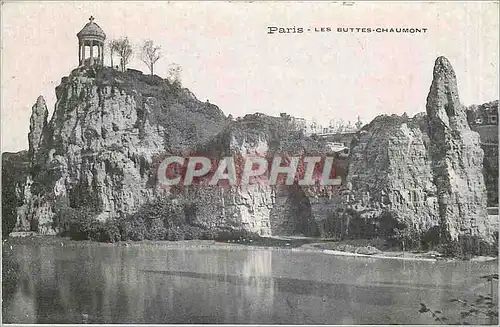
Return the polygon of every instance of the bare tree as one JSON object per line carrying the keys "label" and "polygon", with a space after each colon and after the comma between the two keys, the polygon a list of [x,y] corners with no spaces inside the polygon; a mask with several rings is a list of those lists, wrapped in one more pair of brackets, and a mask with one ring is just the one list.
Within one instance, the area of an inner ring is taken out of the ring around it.
{"label": "bare tree", "polygon": [[111,40],[109,41],[108,42],[108,46],[110,57],[110,63],[112,68],[114,68],[113,59],[114,54],[117,52],[118,52],[118,41],[116,40]]}
{"label": "bare tree", "polygon": [[170,82],[171,83],[180,87],[181,83],[181,80],[180,75],[182,71],[182,69],[180,66],[180,65],[173,63],[174,64],[170,64],[169,67],[167,74],[167,78]]}
{"label": "bare tree", "polygon": [[160,54],[161,47],[159,46],[155,46],[152,40],[145,40],[141,48],[140,57],[141,61],[143,62],[147,65],[150,70],[150,74],[153,75],[154,73],[154,66],[157,61],[161,58],[161,52]]}
{"label": "bare tree", "polygon": [[349,120],[346,127],[346,131],[350,132],[354,130],[355,128],[350,120]]}
{"label": "bare tree", "polygon": [[117,53],[120,58],[120,67],[122,71],[123,72],[124,72],[127,64],[129,63],[132,56],[133,50],[132,52],[132,47],[128,38],[126,37],[116,40],[115,39],[116,45],[116,49],[115,49]]}
{"label": "bare tree", "polygon": [[355,124],[356,129],[359,130],[360,130],[363,125],[363,123],[360,116],[357,117],[357,122]]}
{"label": "bare tree", "polygon": [[341,133],[344,132],[345,128],[345,124],[343,119],[339,119],[336,123],[337,132]]}

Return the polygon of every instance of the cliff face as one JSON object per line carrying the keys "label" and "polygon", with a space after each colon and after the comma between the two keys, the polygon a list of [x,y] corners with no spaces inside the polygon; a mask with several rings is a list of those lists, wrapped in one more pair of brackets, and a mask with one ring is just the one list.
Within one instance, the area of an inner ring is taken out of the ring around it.
{"label": "cliff face", "polygon": [[300,233],[317,232],[310,213],[304,218],[295,218],[296,210],[309,210],[307,198],[299,187],[276,189],[266,185],[251,185],[244,187],[192,186],[167,190],[157,183],[157,165],[167,154],[186,155],[204,152],[209,156],[229,155],[244,158],[253,155],[270,155],[288,150],[289,154],[304,155],[305,149],[318,142],[310,140],[303,144],[294,136],[290,138],[290,123],[282,119],[260,115],[251,115],[231,124],[216,106],[198,101],[189,91],[180,89],[157,77],[145,76],[135,70],[124,73],[108,70],[96,72],[89,70],[74,70],[56,89],[57,101],[54,113],[48,125],[44,120],[44,98],[39,98],[33,109],[30,130],[31,171],[24,185],[17,213],[16,231],[35,230],[45,234],[56,234],[53,221],[55,212],[62,206],[91,211],[102,221],[132,213],[145,204],[159,200],[170,203],[175,213],[184,221],[207,227],[229,227],[245,229],[262,235]]}
{"label": "cliff face", "polygon": [[[178,193],[172,196],[182,203],[189,203],[192,219],[186,219],[199,225],[211,227],[226,227],[241,228],[263,235],[320,235],[323,222],[331,215],[334,202],[338,200],[327,193],[328,187],[305,187],[297,185],[284,185],[272,186],[266,183],[259,183],[243,186],[223,187],[206,185],[185,187]],[[214,157],[230,156],[234,158],[240,158],[242,162],[250,157],[260,157],[271,158],[282,155],[303,157],[308,155],[329,154],[325,142],[308,138],[294,131],[290,122],[280,118],[257,114],[247,116],[232,123],[212,141],[203,145],[199,151]],[[337,167],[337,171],[342,175],[342,170]]]}
{"label": "cliff face", "polygon": [[368,125],[364,127],[353,143],[348,179],[348,189],[344,191],[346,198],[346,207],[358,214],[360,219],[372,221],[375,226],[368,228],[368,233],[388,235],[394,227],[403,228],[412,228],[422,233],[439,224],[436,186],[433,182],[433,176],[430,164],[431,159],[428,152],[429,140],[426,134],[426,118],[421,116],[410,119],[394,115],[377,117]]}
{"label": "cliff face", "polygon": [[468,124],[464,107],[460,104],[455,74],[447,58],[440,57],[436,61],[433,74],[433,80],[427,100],[426,115],[420,114],[413,118],[394,116],[380,116],[363,128],[352,145],[348,179],[348,190],[344,191],[346,198],[346,208],[352,212],[347,222],[343,217],[345,228],[349,228],[349,219],[356,218],[362,222],[363,230],[359,231],[360,223],[354,224],[358,229],[347,233],[357,232],[365,236],[382,235],[390,233],[393,227],[402,228],[410,228],[423,235],[432,229],[440,228],[442,240],[451,240],[456,241],[463,236],[473,236],[491,243],[494,230],[490,227],[486,211],[486,191],[483,176],[483,151],[480,145],[479,134],[471,130]]}
{"label": "cliff face", "polygon": [[492,240],[492,231],[487,221],[486,202],[487,198],[482,169],[484,152],[481,148],[479,134],[471,130],[468,123],[464,106],[460,102],[458,94],[455,72],[446,58],[441,57],[436,60],[434,71],[434,76],[426,106],[429,124],[429,136],[431,140],[430,153],[435,183],[437,190],[441,227],[451,240],[457,240],[460,235],[476,236],[483,237],[488,240]]}
{"label": "cliff face", "polygon": [[440,228],[445,239],[455,240],[462,235],[477,236],[489,242],[493,232],[486,219],[486,195],[482,171],[483,153],[480,147],[479,136],[468,127],[464,109],[459,102],[454,72],[445,58],[439,58],[434,69],[434,77],[427,103],[427,113],[412,118],[396,116],[379,116],[357,134],[351,144],[351,153],[348,160],[337,159],[335,170],[343,182],[340,187],[255,185],[226,187],[203,185],[165,189],[158,184],[157,175],[158,163],[168,154],[186,156],[195,153],[218,158],[226,156],[243,159],[255,155],[271,157],[277,155],[300,156],[331,155],[325,140],[303,137],[286,119],[255,114],[234,121],[228,120],[216,106],[198,101],[188,90],[179,88],[156,76],[146,76],[137,71],[119,72],[106,68],[100,71],[74,70],[56,89],[57,101],[51,121],[46,124],[46,109],[43,99],[38,99],[33,111],[29,136],[30,174],[19,184],[16,231],[35,230],[45,234],[56,233],[53,222],[55,212],[62,206],[90,211],[102,221],[136,212],[146,204],[159,200],[168,202],[172,213],[183,221],[200,226],[244,229],[264,235],[290,235],[294,234],[361,237],[392,236],[394,228],[409,229],[421,234]]}
{"label": "cliff face", "polygon": [[30,121],[30,131],[28,135],[29,148],[28,153],[31,162],[38,152],[43,131],[47,124],[48,112],[44,98],[40,95],[32,108],[32,113]]}
{"label": "cliff face", "polygon": [[[57,205],[65,205],[75,208],[89,207],[102,220],[133,211],[149,199],[156,197],[155,175],[152,169],[154,160],[168,152],[179,152],[186,151],[205,141],[221,130],[227,119],[216,106],[200,102],[186,90],[178,89],[158,77],[145,76],[138,72],[119,73],[110,68],[98,72],[81,70],[74,70],[69,77],[64,78],[56,90],[57,101],[51,121],[42,130],[38,110],[33,111],[30,139],[30,151],[35,154],[32,160],[32,173],[25,185],[23,204],[19,209],[16,230],[29,230],[34,224],[42,233],[53,233],[52,219]],[[36,144],[40,144],[38,151],[31,151]]]}

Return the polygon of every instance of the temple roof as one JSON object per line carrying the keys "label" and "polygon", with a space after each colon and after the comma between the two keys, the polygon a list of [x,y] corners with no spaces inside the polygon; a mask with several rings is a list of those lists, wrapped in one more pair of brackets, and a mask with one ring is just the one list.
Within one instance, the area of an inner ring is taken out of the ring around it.
{"label": "temple roof", "polygon": [[95,23],[94,22],[94,17],[92,16],[89,18],[90,22],[85,25],[80,32],[77,33],[77,36],[79,39],[84,38],[95,38],[105,40],[106,36],[103,30]]}

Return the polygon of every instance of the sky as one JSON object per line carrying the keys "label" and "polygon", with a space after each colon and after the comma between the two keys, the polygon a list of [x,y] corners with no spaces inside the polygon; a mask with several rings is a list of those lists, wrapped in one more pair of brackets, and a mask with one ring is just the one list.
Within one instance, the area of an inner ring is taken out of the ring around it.
{"label": "sky", "polygon": [[[357,2],[353,5],[346,5],[341,2],[120,2],[56,2],[27,1],[2,3],[1,128],[2,152],[26,149],[31,108],[40,94],[45,98],[51,115],[56,101],[54,88],[78,65],[78,43],[76,35],[92,14],[109,39],[127,36],[136,47],[145,39],[151,39],[162,48],[163,57],[156,63],[155,74],[166,77],[169,64],[176,63],[182,67],[182,84],[193,92],[199,100],[216,104],[227,115],[242,116],[248,113],[260,112],[276,116],[282,112],[327,124],[331,119],[356,120],[359,115],[365,123],[380,114],[414,114],[424,111],[435,59],[439,56],[447,56],[456,71],[461,101],[464,105],[477,104],[499,99],[498,63],[499,35],[498,3],[492,2]],[[427,28],[426,33],[405,34],[385,33],[340,33],[335,30],[339,27]],[[304,33],[268,34],[268,26],[306,29]],[[147,72],[147,67],[135,56],[128,67]],[[332,32],[314,32],[323,28],[331,27]],[[104,64],[110,64],[108,55]]]}

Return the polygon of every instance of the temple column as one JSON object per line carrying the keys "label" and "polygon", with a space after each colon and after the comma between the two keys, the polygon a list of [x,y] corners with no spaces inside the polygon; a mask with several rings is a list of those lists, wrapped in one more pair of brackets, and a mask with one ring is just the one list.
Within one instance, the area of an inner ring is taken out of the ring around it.
{"label": "temple column", "polygon": [[86,64],[85,63],[86,50],[85,41],[82,45],[82,65]]}
{"label": "temple column", "polygon": [[94,43],[93,45],[93,40],[91,40],[90,43],[90,65],[91,67],[94,63],[93,50]]}
{"label": "temple column", "polygon": [[104,68],[104,44],[101,44],[101,64]]}
{"label": "temple column", "polygon": [[101,59],[101,48],[100,44],[97,45],[98,55],[98,63],[100,63]]}
{"label": "temple column", "polygon": [[82,46],[80,42],[79,43],[78,51],[79,57],[79,66],[83,65],[82,64]]}

